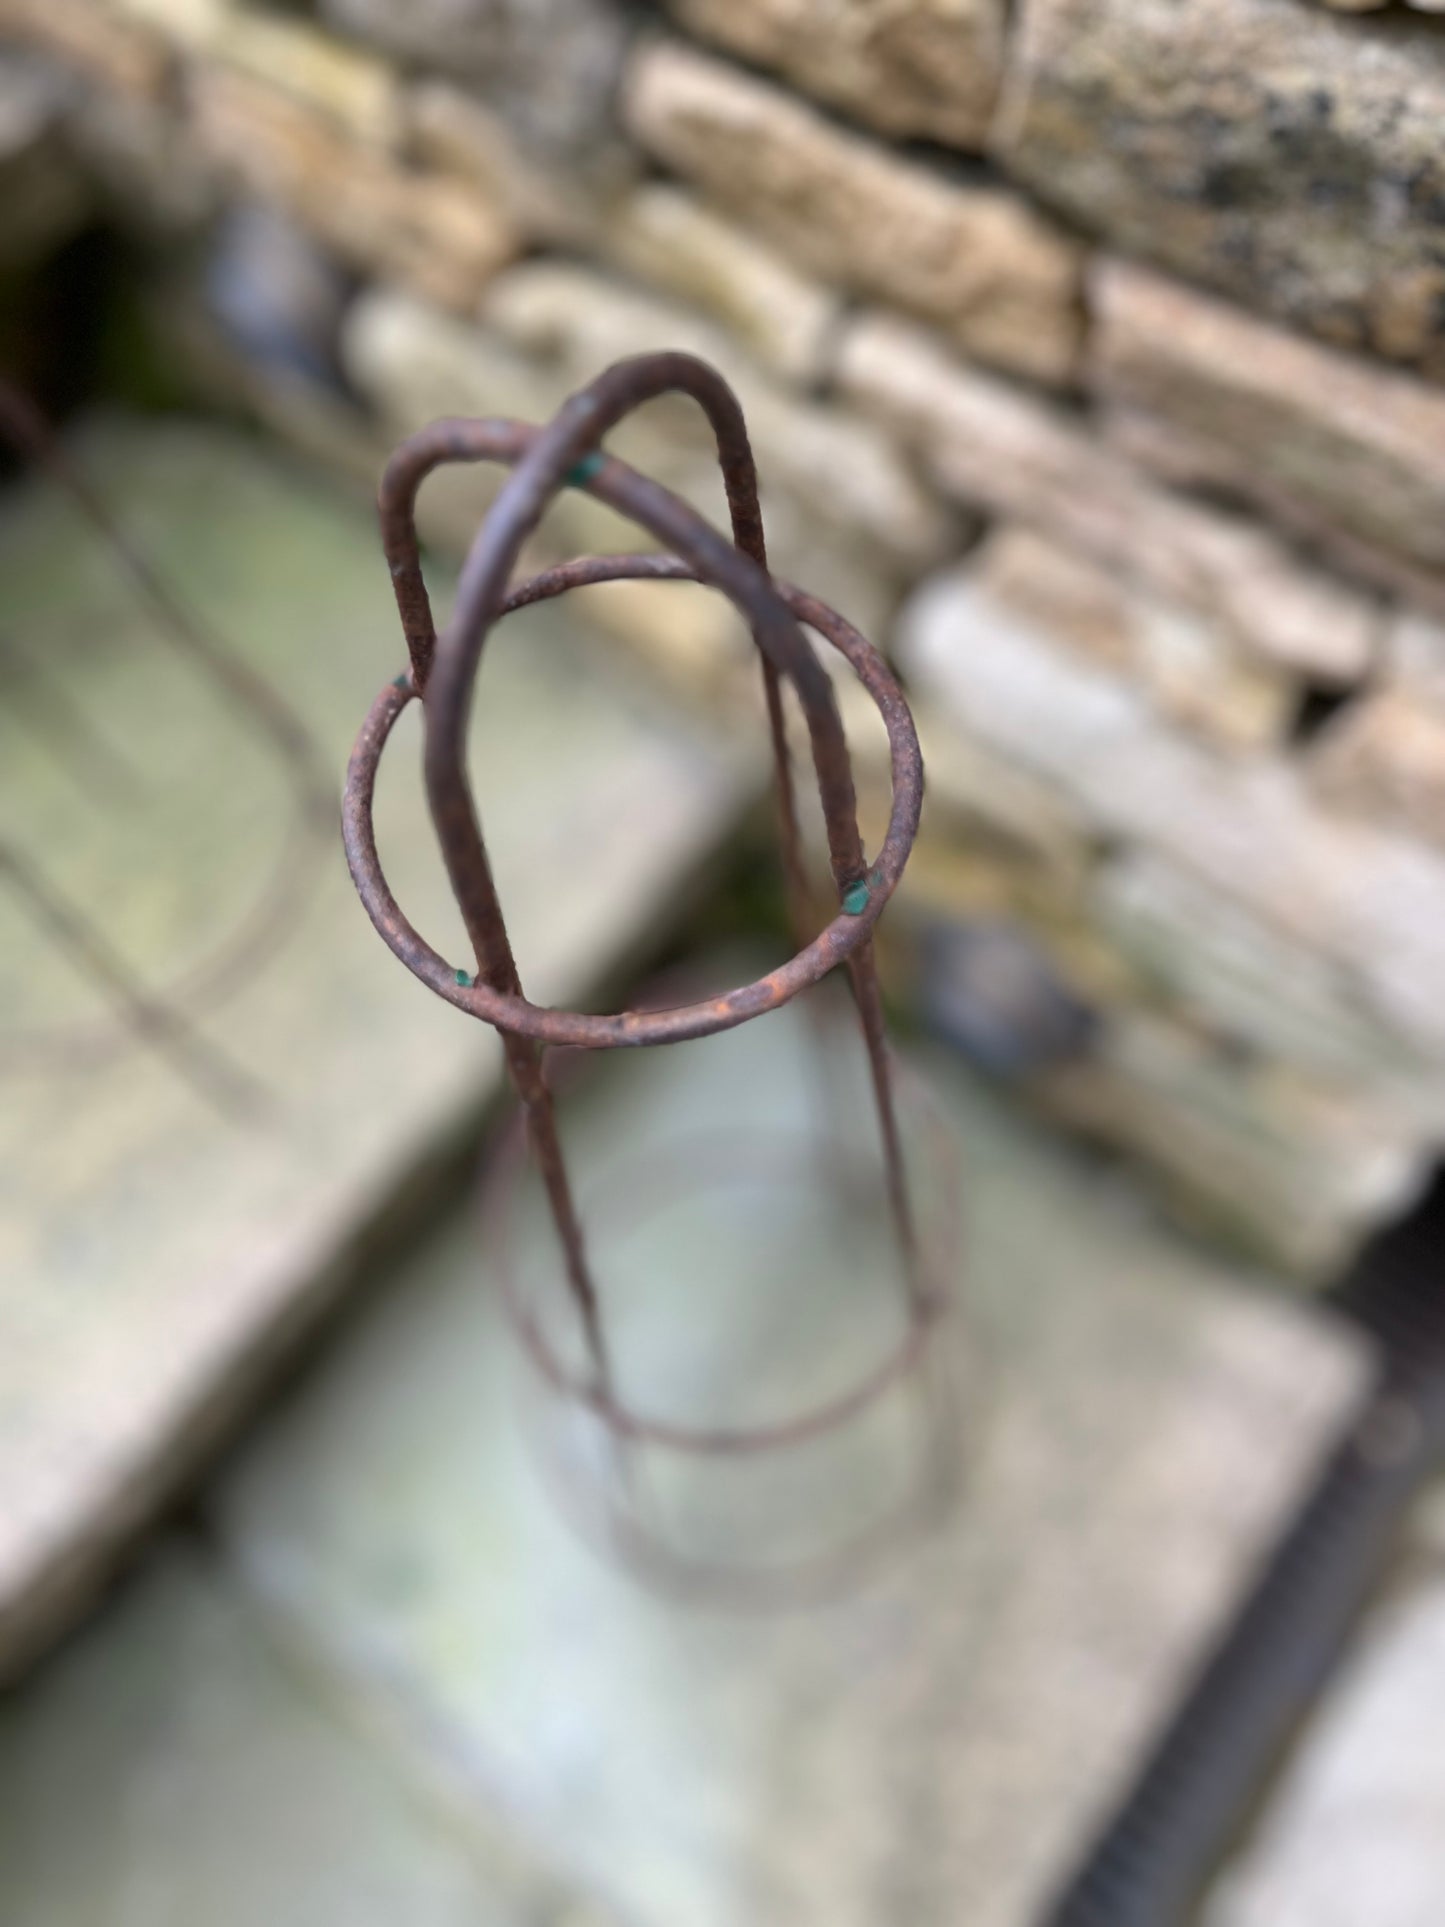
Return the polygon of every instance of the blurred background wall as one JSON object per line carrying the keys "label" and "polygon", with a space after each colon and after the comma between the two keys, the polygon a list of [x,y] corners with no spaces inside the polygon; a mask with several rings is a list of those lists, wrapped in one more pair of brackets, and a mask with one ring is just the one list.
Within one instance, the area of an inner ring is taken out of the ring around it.
{"label": "blurred background wall", "polygon": [[[1271,0],[697,0],[326,0],[282,7],[217,0],[0,0],[0,354],[61,413],[90,358],[122,344],[131,388],[239,408],[369,485],[397,436],[442,412],[540,417],[611,358],[665,345],[704,354],[735,382],[754,433],[776,570],[834,602],[898,658],[917,700],[932,804],[885,958],[891,989],[1034,1104],[1138,1157],[1185,1213],[1305,1276],[1327,1272],[1431,1178],[1445,1115],[1445,120],[1445,30],[1422,12]],[[736,698],[709,645],[726,612],[699,592],[687,614],[619,587],[596,610],[674,684],[713,708]],[[719,513],[703,429],[684,409],[659,405],[618,449]],[[575,495],[548,528],[556,551],[623,544],[604,511]],[[478,501],[463,490],[430,503],[432,540],[463,545]]]}

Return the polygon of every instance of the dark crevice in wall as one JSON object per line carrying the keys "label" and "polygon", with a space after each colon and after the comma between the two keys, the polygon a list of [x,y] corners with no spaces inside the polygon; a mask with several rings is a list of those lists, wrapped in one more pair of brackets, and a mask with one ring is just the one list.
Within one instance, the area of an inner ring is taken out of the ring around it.
{"label": "dark crevice in wall", "polygon": [[841,126],[879,143],[900,157],[927,169],[956,186],[994,189],[1013,186],[983,152],[971,152],[923,137],[907,138],[893,137],[835,115],[829,115]]}
{"label": "dark crevice in wall", "polygon": [[1402,1361],[1445,1369],[1445,1273],[1441,1269],[1445,1248],[1445,1167],[1443,1163],[1430,1174],[1409,1210],[1372,1240],[1325,1301],[1331,1310],[1365,1329],[1388,1351]]}
{"label": "dark crevice in wall", "polygon": [[1393,0],[1390,5],[1363,11],[1342,11],[1326,9],[1341,27],[1365,35],[1393,39],[1430,36],[1445,40],[1445,16],[1422,12],[1405,4],[1403,0]]}
{"label": "dark crevice in wall", "polygon": [[100,384],[100,365],[106,357],[108,324],[125,270],[125,249],[113,230],[93,224],[61,244],[37,272],[0,281],[0,365],[54,419],[61,419],[81,406]]}
{"label": "dark crevice in wall", "polygon": [[1288,742],[1298,748],[1318,740],[1338,715],[1356,699],[1357,691],[1324,684],[1306,683],[1301,688],[1296,707],[1288,732]]}

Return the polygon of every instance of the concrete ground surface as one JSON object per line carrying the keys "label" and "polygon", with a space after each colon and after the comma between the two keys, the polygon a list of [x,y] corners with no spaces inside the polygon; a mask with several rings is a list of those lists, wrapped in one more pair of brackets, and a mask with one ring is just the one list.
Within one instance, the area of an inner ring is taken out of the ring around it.
{"label": "concrete ground surface", "polygon": [[[901,1922],[1025,1927],[1112,1796],[1362,1380],[1359,1354],[1262,1281],[1242,1278],[1168,1231],[1126,1181],[1023,1123],[938,1054],[922,1070],[955,1135],[968,1229],[948,1360],[961,1404],[961,1487],[945,1518],[832,1595],[762,1611],[668,1596],[580,1533],[542,1468],[548,1435],[498,1301],[496,1221],[462,1203],[394,1265],[205,1496],[191,1529],[156,1551],[98,1622],[15,1697],[0,1723],[0,1852],[13,1917],[31,1927],[406,1921],[411,1924],[602,1920],[652,1927]],[[659,1217],[604,1246],[622,1310],[618,1369],[639,1400],[687,1376],[707,1395],[702,1354],[727,1361],[726,1395],[777,1413],[765,1362],[812,1329],[828,1371],[857,1366],[846,1337],[887,1338],[872,1234],[840,1292],[835,1197],[815,1172],[786,1185],[764,1170],[720,1217],[671,1192]],[[709,1044],[611,1063],[565,1107],[580,1195],[595,1199],[622,1147],[677,1149],[761,1110],[784,1136],[806,1125],[816,1051],[793,1009]],[[705,1472],[668,1493],[680,1513],[733,1536],[750,1516],[777,1530],[777,1480],[763,1468],[760,1497],[713,1506]],[[858,1114],[856,1062],[838,1045],[830,1115]],[[523,1209],[515,1265],[548,1270],[544,1225]],[[728,1278],[740,1278],[743,1330],[730,1327]]]}
{"label": "concrete ground surface", "polygon": [[[78,1075],[6,1066],[0,1127],[0,1670],[60,1628],[322,1308],[351,1292],[324,1345],[83,1627],[0,1704],[0,1918],[19,1927],[877,1927],[1027,1927],[1121,1787],[1365,1379],[1362,1350],[1291,1297],[1181,1238],[1113,1169],[1023,1121],[938,1049],[913,1060],[947,1127],[941,1164],[913,1160],[926,1227],[956,1195],[966,1230],[924,1393],[901,1388],[816,1447],[734,1463],[603,1446],[574,1409],[543,1396],[500,1306],[504,1262],[574,1356],[548,1228],[524,1187],[507,1255],[495,1202],[441,1201],[406,1243],[368,1262],[368,1230],[499,1092],[496,1041],[411,983],[370,933],[330,843],[288,942],[200,1026],[264,1091],[260,1128],[223,1117],[157,1052],[131,1045]],[[607,1062],[563,1100],[564,1129],[607,1301],[623,1394],[670,1419],[765,1422],[841,1390],[901,1332],[858,1051],[793,1008],[709,1044]],[[177,672],[62,505],[33,492],[0,521],[8,701],[0,706],[0,837],[28,850],[148,980],[201,954],[262,881],[288,828],[274,767],[207,688]],[[529,989],[546,1001],[578,998],[665,932],[758,781],[758,766],[593,661],[585,636],[555,610],[528,617],[490,647],[472,745],[487,826]],[[367,513],[243,438],[188,424],[107,424],[83,438],[85,459],[202,611],[292,698],[336,774],[371,694],[402,662],[384,570]],[[1445,1818],[1434,1764],[1445,1706],[1445,1534],[1424,1514],[1409,1555],[1207,1910],[1208,1927],[1438,1927],[1445,1914]],[[900,1508],[927,1449],[953,1473],[949,1504],[848,1578],[766,1606],[732,1603],[720,1579],[669,1592],[607,1539],[609,1501],[691,1560],[739,1563],[817,1549]],[[445,954],[465,958],[427,827],[409,731],[381,795],[383,849],[405,909]],[[95,999],[11,893],[0,893],[0,984],[11,1033],[95,1013]],[[748,966],[710,964],[714,989]]]}
{"label": "concrete ground surface", "polygon": [[1400,1561],[1312,1723],[1306,1729],[1260,1822],[1223,1876],[1204,1921],[1207,1927],[1430,1927],[1445,1918],[1445,1774],[1441,1765],[1441,1735],[1445,1728],[1445,1487],[1437,1486],[1419,1507]]}
{"label": "concrete ground surface", "polygon": [[[299,873],[295,927],[224,1000],[184,1012],[259,1096],[255,1119],[225,1115],[162,1054],[127,1042],[75,1073],[14,1063],[11,1044],[47,1025],[109,1024],[105,1003],[14,891],[0,886],[0,1564],[0,1675],[23,1658],[82,1597],[114,1550],[186,1471],[206,1438],[249,1397],[278,1351],[337,1289],[369,1221],[498,1088],[496,1039],[411,981],[371,930],[346,877],[338,827],[327,825],[310,849],[295,834],[279,759],[166,643],[66,500],[38,486],[11,495],[0,514],[0,842],[21,849],[146,984],[158,984],[223,945],[285,855]],[[481,805],[527,988],[542,1002],[580,997],[659,925],[759,786],[761,770],[601,666],[617,654],[556,605],[508,622],[487,651],[472,741]],[[386,569],[369,509],[240,435],[186,422],[93,424],[76,451],[136,538],[145,542],[191,607],[282,692],[311,731],[336,796],[351,743],[376,692],[406,664]],[[415,710],[400,723],[378,790],[377,833],[400,903],[442,954],[470,964],[424,811]]]}

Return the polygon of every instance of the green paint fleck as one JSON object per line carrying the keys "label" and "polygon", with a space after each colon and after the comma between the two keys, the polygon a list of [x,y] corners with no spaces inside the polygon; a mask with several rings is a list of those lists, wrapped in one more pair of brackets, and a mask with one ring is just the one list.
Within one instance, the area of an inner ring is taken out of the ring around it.
{"label": "green paint fleck", "polygon": [[871,892],[868,880],[862,879],[849,886],[842,896],[842,908],[845,913],[855,917],[863,914],[869,903]]}
{"label": "green paint fleck", "polygon": [[455,972],[455,983],[461,987],[472,987],[474,983],[473,977],[466,970],[458,968]]}
{"label": "green paint fleck", "polygon": [[408,673],[402,673],[393,678],[392,685],[395,689],[404,691],[410,689],[410,679]]}
{"label": "green paint fleck", "polygon": [[606,458],[602,450],[597,450],[578,461],[567,473],[564,479],[566,484],[573,487],[581,488],[597,473]]}

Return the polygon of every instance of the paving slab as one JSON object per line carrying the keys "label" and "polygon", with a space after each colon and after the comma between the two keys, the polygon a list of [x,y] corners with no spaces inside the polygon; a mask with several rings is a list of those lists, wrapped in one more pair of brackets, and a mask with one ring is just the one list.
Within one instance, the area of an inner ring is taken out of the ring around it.
{"label": "paving slab", "polygon": [[1354,1651],[1301,1742],[1254,1835],[1222,1878],[1203,1918],[1207,1927],[1434,1927],[1445,1917],[1445,1775],[1441,1761],[1441,1736],[1445,1729],[1445,1541],[1439,1530],[1443,1492],[1435,1492],[1422,1510],[1402,1571],[1363,1629]]}
{"label": "paving slab", "polygon": [[5,1869],[5,1917],[20,1927],[225,1927],[516,1927],[583,1920],[537,1871],[453,1827],[444,1809],[408,1780],[383,1745],[351,1723],[320,1680],[259,1633],[245,1607],[218,1585],[207,1561],[192,1545],[167,1544],[102,1621],[12,1701],[0,1719],[0,1859]]}
{"label": "paving slab", "polygon": [[[481,1817],[501,1811],[555,1867],[632,1927],[745,1927],[788,1922],[1026,1927],[1124,1781],[1256,1558],[1299,1496],[1328,1435],[1364,1382],[1364,1361],[1348,1336],[1177,1238],[1109,1168],[1038,1133],[939,1056],[924,1068],[959,1136],[967,1225],[965,1350],[979,1367],[963,1416],[963,1490],[945,1525],[899,1549],[863,1583],[805,1605],[760,1612],[664,1596],[586,1542],[563,1512],[520,1416],[533,1410],[498,1303],[496,1242],[469,1212],[442,1222],[246,1453],[216,1501],[214,1528],[246,1592],[378,1709],[410,1759],[443,1762],[458,1804]],[[565,1114],[582,1190],[629,1146],[648,1169],[657,1147],[758,1109],[796,1123],[805,1032],[794,1008],[718,1040],[611,1064]],[[823,1300],[831,1245],[820,1236],[813,1258],[756,1192],[724,1223],[677,1200],[637,1246],[671,1315],[650,1361],[706,1415],[713,1390],[694,1338],[727,1364],[717,1240],[738,1260],[751,1241],[782,1324]],[[869,1315],[864,1291],[833,1301],[837,1319]]]}
{"label": "paving slab", "polygon": [[[185,1474],[200,1448],[252,1392],[281,1349],[337,1290],[363,1231],[499,1087],[496,1039],[416,986],[370,931],[346,876],[337,832],[304,876],[297,927],[199,1027],[262,1092],[259,1123],[220,1114],[155,1050],[127,1047],[80,1073],[8,1069],[0,1085],[0,1670],[12,1668],[74,1610],[123,1541]],[[196,962],[231,928],[281,859],[300,862],[275,761],[203,682],[169,655],[64,502],[27,489],[0,504],[6,682],[0,702],[0,831],[91,917],[146,983]],[[482,805],[528,991],[541,1001],[573,1001],[665,921],[760,779],[702,730],[606,672],[607,644],[593,645],[558,606],[510,622],[489,647],[471,743]],[[291,699],[338,780],[353,736],[377,688],[405,665],[384,565],[367,508],[240,435],[178,421],[97,424],[79,451],[104,489],[199,612]],[[378,795],[381,849],[407,913],[444,954],[467,958],[425,819],[414,712],[403,720]],[[0,1038],[105,1010],[12,893],[0,891]]]}

